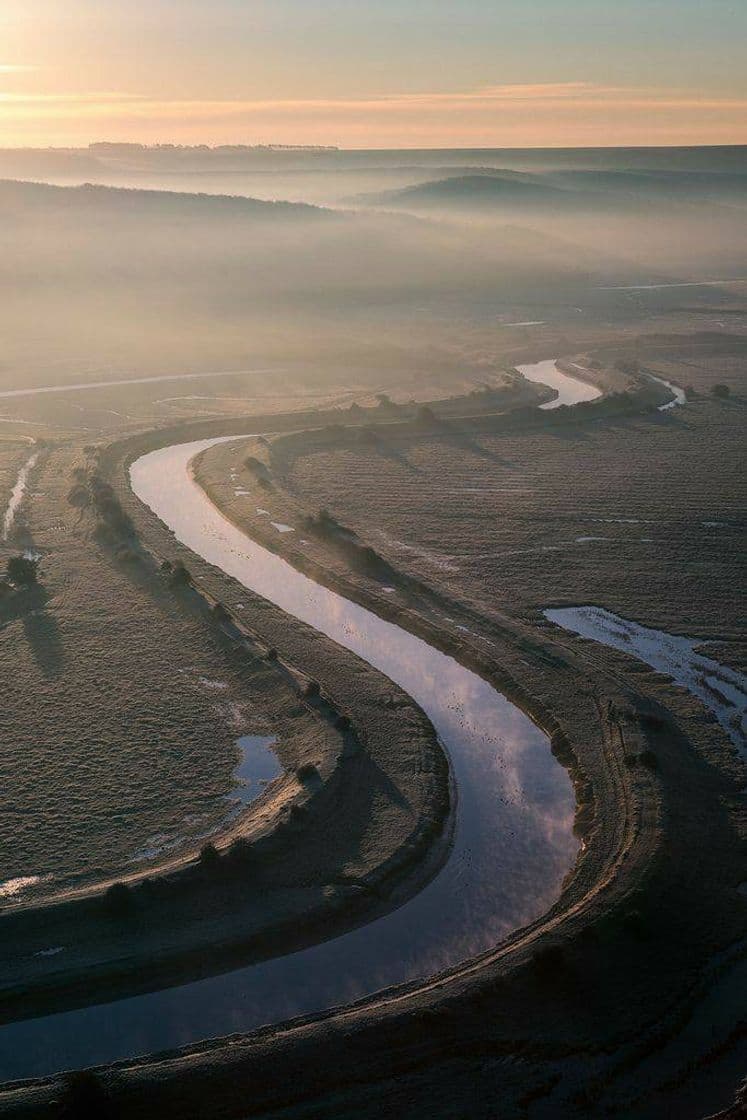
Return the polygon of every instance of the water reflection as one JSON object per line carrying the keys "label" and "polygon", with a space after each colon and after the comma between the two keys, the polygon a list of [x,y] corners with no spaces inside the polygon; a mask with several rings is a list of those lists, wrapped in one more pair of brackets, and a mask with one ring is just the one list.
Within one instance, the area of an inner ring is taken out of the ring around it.
{"label": "water reflection", "polygon": [[699,651],[706,643],[699,639],[676,635],[644,626],[596,606],[545,609],[543,613],[548,620],[570,631],[636,657],[660,672],[668,675],[702,701],[714,714],[735,745],[747,757],[745,746],[745,727],[747,720],[747,678],[740,672],[707,657]]}
{"label": "water reflection", "polygon": [[590,383],[568,375],[559,369],[555,360],[551,359],[532,364],[522,365],[516,367],[526,380],[545,385],[555,389],[558,394],[556,398],[539,406],[542,410],[551,410],[564,405],[570,406],[582,402],[596,399],[602,395],[600,389]]}
{"label": "water reflection", "polygon": [[0,540],[5,541],[9,539],[17,511],[24,497],[29,476],[39,457],[39,452],[33,452],[21,468],[18,475],[17,480],[12,489],[8,505],[4,514],[2,524],[2,529],[0,533]]}
{"label": "water reflection", "polygon": [[360,655],[404,688],[428,713],[450,755],[458,796],[453,852],[441,872],[420,893],[392,913],[336,939],[292,955],[177,988],[0,1029],[0,1076],[5,1078],[37,1075],[172,1047],[343,1004],[383,987],[432,974],[490,947],[518,927],[536,918],[555,900],[578,847],[572,832],[574,805],[570,780],[551,754],[546,736],[520,711],[475,674],[425,642],[309,580],[276,555],[253,543],[214,508],[188,474],[188,462],[214,439],[159,450],[133,463],[132,487],[185,544],[253,590]]}
{"label": "water reflection", "polygon": [[240,751],[240,760],[232,775],[236,784],[229,796],[230,800],[235,800],[240,808],[248,805],[262,793],[264,787],[277,778],[281,772],[280,763],[272,748],[276,740],[275,736],[267,736],[252,734],[240,737],[237,744]]}

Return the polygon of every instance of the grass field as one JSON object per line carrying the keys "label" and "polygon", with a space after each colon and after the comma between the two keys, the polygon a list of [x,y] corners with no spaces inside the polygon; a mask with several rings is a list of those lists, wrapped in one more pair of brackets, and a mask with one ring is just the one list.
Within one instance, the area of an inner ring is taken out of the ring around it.
{"label": "grass field", "polygon": [[1,779],[11,810],[4,814],[0,836],[0,859],[5,879],[40,877],[32,893],[48,892],[137,869],[164,852],[199,846],[201,837],[228,823],[236,790],[233,772],[240,758],[237,739],[244,734],[277,734],[280,759],[292,764],[320,732],[282,715],[283,697],[273,698],[256,674],[172,595],[140,578],[93,538],[89,522],[66,501],[79,453],[59,451],[47,455],[33,475],[33,493],[18,543],[0,548],[0,558],[18,551],[19,544],[31,544],[41,555],[39,589],[11,597],[0,607],[3,635],[0,651],[5,726],[13,730],[2,738]]}
{"label": "grass field", "polygon": [[742,543],[747,495],[743,473],[744,397],[722,402],[700,399],[685,408],[636,420],[607,422],[555,432],[529,431],[471,439],[422,437],[399,440],[390,432],[378,444],[300,455],[288,465],[285,479],[292,494],[308,509],[328,508],[343,524],[352,526],[395,567],[414,572],[425,581],[459,591],[475,601],[529,616],[549,603],[599,603],[620,614],[668,629],[730,641],[744,636],[734,611],[734,597],[744,577]]}

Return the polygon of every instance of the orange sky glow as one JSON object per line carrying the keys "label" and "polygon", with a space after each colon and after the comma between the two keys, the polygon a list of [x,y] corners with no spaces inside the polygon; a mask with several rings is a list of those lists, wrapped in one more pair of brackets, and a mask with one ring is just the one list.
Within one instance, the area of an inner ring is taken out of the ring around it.
{"label": "orange sky glow", "polygon": [[153,98],[142,95],[103,91],[60,93],[0,92],[0,142],[4,146],[78,146],[100,139],[147,142],[208,143],[260,142],[326,144],[354,147],[545,146],[730,143],[747,142],[747,98],[696,96],[692,92],[608,87],[581,82],[537,84],[514,84],[457,92],[409,93],[358,98],[219,99]]}

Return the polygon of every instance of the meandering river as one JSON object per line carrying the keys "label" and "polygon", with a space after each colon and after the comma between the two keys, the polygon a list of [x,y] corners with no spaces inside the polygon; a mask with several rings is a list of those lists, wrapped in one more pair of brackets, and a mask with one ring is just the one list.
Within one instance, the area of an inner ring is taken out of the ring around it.
{"label": "meandering river", "polygon": [[138,459],[130,469],[133,489],[183,543],[250,589],[364,658],[408,692],[429,715],[449,755],[457,797],[453,846],[445,865],[426,887],[397,909],[360,928],[309,949],[179,987],[0,1028],[0,1079],[34,1076],[126,1058],[235,1032],[344,1004],[388,986],[428,976],[490,948],[514,930],[540,916],[557,897],[578,850],[573,832],[574,802],[570,779],[551,754],[547,736],[484,680],[429,644],[304,576],[279,557],[255,543],[222,515],[192,478],[188,465],[195,455],[218,440],[206,440],[164,448]]}
{"label": "meandering river", "polygon": [[548,359],[536,363],[517,366],[518,370],[526,380],[549,386],[557,391],[557,397],[539,406],[542,410],[551,410],[564,405],[570,406],[585,401],[589,401],[599,398],[603,392],[591,382],[572,377],[559,369],[556,360]]}

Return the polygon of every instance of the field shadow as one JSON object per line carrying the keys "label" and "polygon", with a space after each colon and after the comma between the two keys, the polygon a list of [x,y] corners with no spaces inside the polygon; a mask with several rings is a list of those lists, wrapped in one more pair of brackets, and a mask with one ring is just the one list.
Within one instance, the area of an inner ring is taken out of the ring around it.
{"label": "field shadow", "polygon": [[548,436],[558,441],[576,443],[585,443],[594,442],[591,437],[593,433],[589,433],[580,425],[551,425],[547,425],[533,429],[531,434],[536,437],[539,436]]}
{"label": "field shadow", "polygon": [[56,619],[46,608],[48,597],[44,589],[39,589],[37,596],[37,604],[22,615],[22,625],[34,660],[44,675],[51,678],[60,674],[64,661],[64,651],[59,629]]}
{"label": "field shadow", "polygon": [[13,621],[21,622],[33,659],[45,676],[50,677],[58,676],[64,661],[64,651],[58,625],[52,613],[48,610],[49,594],[40,584],[14,593],[3,600],[0,610],[0,630]]}
{"label": "field shadow", "polygon": [[375,449],[382,458],[389,460],[399,465],[412,473],[418,474],[422,474],[422,469],[411,462],[403,451],[397,448],[385,438],[381,437],[375,443],[370,445],[371,448]]}
{"label": "field shadow", "polygon": [[479,442],[479,435],[487,437],[508,434],[488,431],[475,433],[463,426],[456,424],[452,421],[427,429],[423,429],[416,438],[421,442],[428,439],[434,439],[462,453],[469,453],[475,456],[507,469],[514,469],[515,463],[511,460],[507,459]]}

